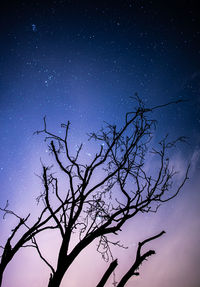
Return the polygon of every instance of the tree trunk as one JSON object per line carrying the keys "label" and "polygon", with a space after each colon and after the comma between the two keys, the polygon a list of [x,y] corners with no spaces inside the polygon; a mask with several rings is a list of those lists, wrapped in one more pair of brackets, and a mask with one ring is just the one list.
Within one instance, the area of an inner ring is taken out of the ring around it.
{"label": "tree trunk", "polygon": [[0,285],[1,287],[3,276],[3,274],[0,270]]}
{"label": "tree trunk", "polygon": [[65,269],[57,269],[55,273],[53,275],[51,274],[49,281],[48,287],[59,287],[66,271]]}
{"label": "tree trunk", "polygon": [[15,253],[9,248],[9,250],[6,246],[4,249],[4,251],[1,258],[0,267],[0,287],[2,286],[3,275],[6,268],[9,263],[12,259]]}
{"label": "tree trunk", "polygon": [[4,271],[6,267],[6,265],[2,265],[1,263],[0,268],[0,287],[2,285],[3,275]]}
{"label": "tree trunk", "polygon": [[50,277],[48,287],[59,287],[64,276],[70,266],[75,258],[74,257],[72,258],[69,256],[63,256],[63,254],[61,254],[60,259],[59,257],[57,268],[54,273],[50,275]]}

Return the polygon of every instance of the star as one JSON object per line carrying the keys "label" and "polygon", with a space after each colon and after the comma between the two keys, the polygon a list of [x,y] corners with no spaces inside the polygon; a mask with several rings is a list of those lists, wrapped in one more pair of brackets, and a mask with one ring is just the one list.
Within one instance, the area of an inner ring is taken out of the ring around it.
{"label": "star", "polygon": [[37,32],[37,28],[36,24],[32,24],[31,27],[32,25],[32,30],[33,32]]}

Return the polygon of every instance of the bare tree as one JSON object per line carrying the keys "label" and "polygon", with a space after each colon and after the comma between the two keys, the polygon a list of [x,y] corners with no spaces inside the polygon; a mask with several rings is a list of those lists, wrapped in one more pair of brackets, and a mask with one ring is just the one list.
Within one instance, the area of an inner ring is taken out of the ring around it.
{"label": "bare tree", "polygon": [[[4,245],[0,245],[0,247],[2,250],[0,264],[0,286],[2,285],[3,275],[5,270],[7,266],[16,254],[21,248],[34,247],[37,251],[46,264],[48,265],[48,263],[42,255],[40,251],[39,247],[35,238],[36,234],[38,234],[46,230],[58,228],[56,224],[52,224],[51,220],[52,216],[59,212],[62,206],[58,206],[53,212],[53,214],[49,214],[49,210],[46,203],[40,212],[39,215],[35,221],[31,220],[29,224],[28,222],[31,214],[30,213],[24,218],[20,216],[12,210],[8,208],[10,207],[7,200],[5,207],[0,209],[3,213],[3,218],[10,214],[16,218],[18,222],[11,231]],[[49,265],[50,269],[52,267]]]}
{"label": "bare tree", "polygon": [[[81,155],[83,144],[79,146],[74,155],[71,154],[69,143],[69,132],[70,122],[62,126],[65,131],[64,137],[57,135],[49,131],[44,117],[44,129],[36,133],[45,133],[45,138],[49,143],[49,149],[53,156],[58,167],[66,178],[66,184],[63,190],[58,178],[50,167],[43,166],[43,173],[42,178],[44,190],[40,197],[54,222],[55,226],[59,231],[61,242],[58,252],[57,265],[53,266],[39,253],[41,257],[51,269],[48,287],[58,287],[68,269],[78,255],[95,240],[99,239],[98,250],[107,261],[111,244],[122,246],[119,241],[115,242],[109,239],[109,235],[117,235],[126,221],[141,213],[156,212],[160,205],[174,198],[180,191],[188,177],[188,168],[182,182],[178,185],[173,185],[176,172],[169,162],[168,151],[180,141],[184,141],[183,137],[169,142],[166,136],[159,144],[159,148],[151,148],[151,141],[156,122],[150,118],[154,110],[164,107],[170,104],[162,105],[147,109],[139,98],[138,105],[135,110],[126,114],[123,126],[119,129],[114,125],[108,124],[98,132],[89,134],[89,140],[95,140],[99,149],[88,164],[82,164]],[[138,275],[136,271],[144,260],[155,252],[151,250],[141,255],[141,247],[149,241],[161,236],[164,232],[146,240],[139,244],[135,263],[121,280],[117,286],[124,286],[131,275]],[[159,159],[159,165],[150,175],[144,166],[150,151]],[[110,270],[114,270],[117,265],[117,261],[115,261],[97,286],[103,286],[110,274]],[[79,238],[75,245],[71,244],[74,234],[78,234]],[[181,102],[177,101],[169,104]]]}

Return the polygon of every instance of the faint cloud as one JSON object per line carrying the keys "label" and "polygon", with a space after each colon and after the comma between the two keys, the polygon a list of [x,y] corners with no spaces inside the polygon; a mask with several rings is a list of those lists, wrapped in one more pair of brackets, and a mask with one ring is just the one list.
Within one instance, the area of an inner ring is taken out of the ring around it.
{"label": "faint cloud", "polygon": [[177,180],[180,180],[184,178],[187,168],[187,163],[185,159],[179,154],[175,155],[172,159],[171,157],[170,163],[170,167],[172,168],[172,166],[177,173],[176,176],[175,176]]}
{"label": "faint cloud", "polygon": [[191,160],[191,174],[195,173],[195,171],[199,168],[200,164],[200,149],[195,149],[192,155]]}

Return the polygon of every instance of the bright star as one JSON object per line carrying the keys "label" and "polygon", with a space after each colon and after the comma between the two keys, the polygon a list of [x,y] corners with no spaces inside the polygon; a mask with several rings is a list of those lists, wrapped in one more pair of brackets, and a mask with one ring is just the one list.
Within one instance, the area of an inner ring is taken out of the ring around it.
{"label": "bright star", "polygon": [[33,32],[37,32],[37,26],[34,24],[32,24],[32,30]]}

